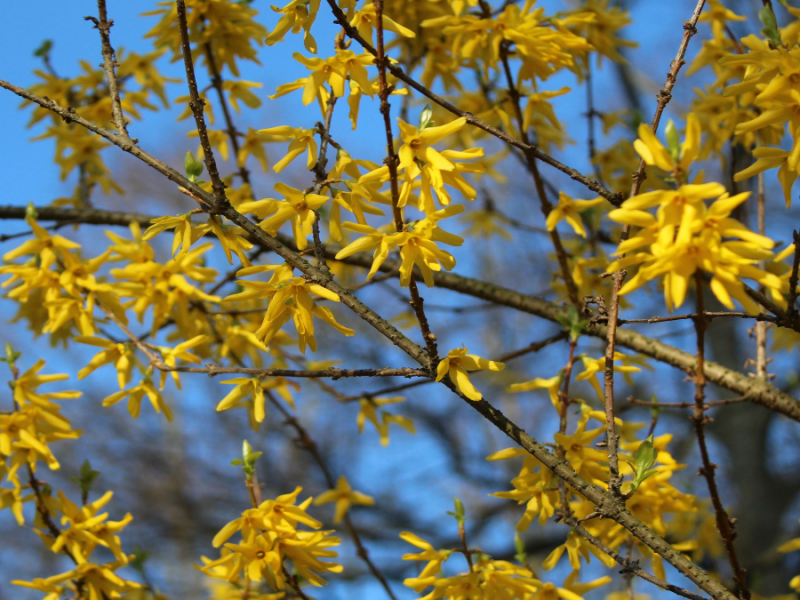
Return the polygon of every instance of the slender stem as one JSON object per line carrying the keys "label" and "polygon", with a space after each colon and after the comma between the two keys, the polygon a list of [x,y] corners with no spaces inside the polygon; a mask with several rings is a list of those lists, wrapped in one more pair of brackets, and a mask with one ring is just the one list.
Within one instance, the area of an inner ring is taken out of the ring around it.
{"label": "slender stem", "polygon": [[[327,484],[331,489],[336,487],[336,481],[322,456],[316,443],[305,428],[296,417],[291,414],[275,397],[271,390],[265,390],[265,394],[269,401],[277,408],[284,418],[286,424],[293,428],[296,432],[300,443],[307,450],[322,472]],[[397,600],[386,578],[381,571],[370,558],[367,549],[364,545],[357,530],[353,524],[349,514],[345,514],[343,520],[356,548],[356,553],[367,565],[370,571],[378,580],[391,600]]]}
{"label": "slender stem", "polygon": [[[392,208],[396,232],[404,231],[405,226],[402,211],[399,205],[399,195],[397,167],[400,161],[395,152],[390,113],[391,107],[388,98],[391,92],[387,83],[386,73],[391,64],[385,54],[383,16],[384,0],[375,0],[375,21],[377,45],[377,49],[374,53],[379,72],[379,87],[380,111],[383,117],[387,146],[387,156],[385,160],[389,170],[390,178]],[[409,290],[412,298],[411,305],[417,317],[428,356],[431,362],[431,368],[435,369],[439,361],[436,337],[431,331],[429,323],[424,311],[424,301],[419,292],[413,272],[409,284]]]}
{"label": "slender stem", "polygon": [[[206,42],[203,46],[204,52],[207,63],[212,85],[216,91],[226,124],[226,131],[230,140],[233,153],[238,163],[239,157],[239,133],[234,124],[227,101],[224,95],[223,80],[219,69],[210,43]],[[243,162],[239,167],[238,173],[243,183],[249,186],[252,193],[252,188],[249,171]]]}
{"label": "slender stem", "polygon": [[424,300],[419,293],[415,277],[412,275],[409,284],[409,290],[411,297],[410,303],[416,315],[426,347],[428,354],[431,359],[433,369],[438,363],[439,359],[438,352],[437,337],[431,331],[429,323],[424,310]]}
{"label": "slender stem", "polygon": [[204,160],[208,174],[211,179],[214,196],[218,210],[230,206],[225,194],[225,186],[220,177],[209,139],[204,117],[204,109],[205,101],[199,96],[194,67],[188,29],[185,0],[176,0],[177,12],[181,37],[183,56],[190,96],[189,106],[194,116],[197,129],[204,155]]}
{"label": "slender stem", "polygon": [[[620,497],[621,480],[618,469],[617,442],[616,428],[614,416],[614,361],[619,310],[619,294],[626,274],[625,270],[617,270],[613,276],[611,301],[609,305],[605,358],[604,400],[606,416],[610,473],[609,488],[615,496]],[[675,59],[671,63],[666,82],[658,95],[657,105],[651,124],[652,132],[657,132],[663,110],[671,98],[671,92],[676,82],[678,72],[685,62],[684,58],[690,39],[696,32],[696,25],[706,0],[698,0],[691,19],[684,26],[684,35]],[[641,160],[636,173],[634,174],[630,197],[634,197],[638,194],[645,176],[645,161]],[[628,238],[631,225],[625,224],[620,237],[620,243]]]}
{"label": "slender stem", "polygon": [[[629,397],[627,401],[632,404],[641,406],[665,408],[688,408],[697,406],[695,402],[678,402],[674,403],[654,402]],[[750,399],[744,395],[743,397],[726,399],[715,401],[704,402],[704,410],[713,407],[734,404],[744,402]]]}
{"label": "slender stem", "polygon": [[125,138],[129,138],[125,119],[122,110],[119,90],[115,71],[116,63],[116,55],[110,41],[110,28],[114,25],[113,20],[109,21],[107,15],[106,0],[97,0],[99,20],[88,16],[87,19],[92,20],[100,33],[102,46],[102,52],[104,60],[103,65],[108,85],[111,101],[112,119],[119,135]]}
{"label": "slender stem", "polygon": [[[580,306],[578,290],[571,273],[568,262],[568,256],[562,245],[558,232],[555,228],[549,232],[557,257],[562,277],[565,283],[570,301],[577,310]],[[530,145],[530,140],[524,125],[524,120],[520,103],[520,94],[515,85],[508,58],[508,48],[504,45],[501,49],[501,58],[511,101],[513,106],[520,135],[524,143]],[[537,157],[526,151],[525,156],[529,171],[533,177],[535,186],[540,202],[540,207],[546,221],[553,207],[547,196],[543,181],[536,162]]]}
{"label": "slender stem", "polygon": [[789,294],[787,315],[794,321],[797,315],[796,303],[798,292],[798,274],[800,271],[800,233],[793,231],[793,242],[795,246],[792,269],[789,282]]}
{"label": "slender stem", "polygon": [[[756,349],[756,373],[758,377],[767,378],[767,322],[760,321],[755,323]],[[763,172],[758,174],[757,179],[757,200],[758,222],[758,231],[760,235],[765,236],[765,222],[766,218],[765,199],[764,179]],[[759,286],[759,292],[763,294],[767,291],[764,285]],[[760,268],[765,269],[766,265],[765,261],[761,261]]]}
{"label": "slender stem", "polygon": [[[560,434],[565,435],[568,423],[568,410],[570,403],[569,394],[570,384],[574,363],[575,354],[578,338],[570,338],[568,360],[564,372],[564,378],[563,387],[560,396],[559,429]],[[559,493],[563,517],[568,517],[572,515],[571,509],[569,505],[566,483],[563,479],[559,479]],[[566,456],[566,449],[559,445],[556,448],[556,456],[561,460],[565,460]]]}
{"label": "slender stem", "polygon": [[[327,152],[330,139],[330,131],[333,113],[337,98],[334,94],[330,94],[327,105],[324,124],[318,124],[318,129],[320,136],[320,146],[316,163],[312,170],[315,174],[315,183],[313,189],[314,194],[320,194],[326,186],[328,180],[327,163]],[[324,255],[324,248],[321,241],[320,232],[320,214],[318,209],[313,212],[315,216],[312,228],[313,232],[314,246],[315,255],[318,267],[325,270],[329,270]]]}
{"label": "slender stem", "polygon": [[401,209],[399,205],[399,196],[397,167],[399,160],[395,152],[390,113],[391,107],[388,98],[391,92],[388,85],[386,73],[390,63],[385,55],[383,19],[383,0],[375,0],[374,4],[375,12],[375,22],[377,41],[377,50],[372,53],[376,56],[375,60],[379,73],[379,87],[380,109],[383,118],[386,140],[387,155],[385,161],[389,170],[391,191],[392,208],[396,232],[404,231],[404,221]]}
{"label": "slender stem", "polygon": [[[691,419],[696,433],[702,461],[700,472],[706,480],[715,514],[717,527],[723,542],[733,574],[739,590],[739,595],[742,600],[749,600],[750,596],[744,572],[740,565],[733,541],[736,536],[733,524],[721,501],[715,478],[716,465],[710,461],[705,436],[705,425],[708,419],[705,414],[705,337],[706,321],[701,318],[695,318],[695,324],[697,343],[697,360],[695,378],[695,406],[693,415]],[[703,284],[703,277],[700,271],[695,272],[697,313],[701,315],[704,311]]]}

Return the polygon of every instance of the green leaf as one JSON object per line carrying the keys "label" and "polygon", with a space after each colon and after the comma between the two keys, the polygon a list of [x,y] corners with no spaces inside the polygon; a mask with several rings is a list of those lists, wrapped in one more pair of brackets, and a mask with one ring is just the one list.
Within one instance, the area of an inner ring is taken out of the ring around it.
{"label": "green leaf", "polygon": [[680,139],[678,131],[673,120],[671,118],[666,125],[665,132],[668,149],[674,161],[677,161],[680,156]]}
{"label": "green leaf", "polygon": [[637,472],[643,472],[649,470],[655,463],[657,452],[653,445],[653,437],[652,435],[642,442],[642,443],[634,454],[634,462]]}
{"label": "green leaf", "polygon": [[84,498],[88,495],[96,478],[99,476],[100,472],[92,469],[90,462],[87,458],[81,466],[79,473],[79,477],[72,477],[71,480],[78,483]]}
{"label": "green leaf", "polygon": [[430,105],[426,104],[420,115],[419,128],[420,130],[424,130],[428,127],[434,126],[434,122],[432,119],[432,109]]}
{"label": "green leaf", "polygon": [[569,331],[571,339],[574,341],[578,339],[588,328],[589,321],[580,319],[580,315],[574,306],[570,306],[568,310],[567,316],[557,316],[556,319],[563,327]]}
{"label": "green leaf", "polygon": [[14,351],[10,343],[5,343],[5,357],[0,359],[0,361],[7,362],[11,368],[14,368],[16,360],[21,356],[21,352]]}
{"label": "green leaf", "polygon": [[515,557],[520,564],[525,565],[527,561],[527,555],[525,551],[525,545],[521,537],[518,532],[515,532],[515,548],[516,552]]}
{"label": "green leaf", "polygon": [[657,397],[654,393],[651,398],[651,402],[654,406],[650,408],[652,418],[657,418],[662,410],[661,406],[656,406],[657,402]]}
{"label": "green leaf", "polygon": [[652,468],[655,463],[657,455],[657,451],[653,445],[653,437],[651,434],[639,447],[634,455],[634,462],[628,461],[634,472],[634,477],[632,483],[631,493],[635,492],[645,480],[656,473]]}
{"label": "green leaf", "polygon": [[204,167],[202,162],[196,160],[191,152],[187,151],[184,163],[187,176],[190,181],[196,182]]}
{"label": "green leaf", "polygon": [[133,547],[133,553],[134,557],[129,563],[129,565],[141,574],[143,572],[144,564],[150,555],[151,554],[141,549],[138,545]]}
{"label": "green leaf", "polygon": [[53,46],[53,41],[49,39],[45,39],[40,45],[34,52],[33,55],[37,57],[47,58]]}
{"label": "green leaf", "polygon": [[766,5],[759,12],[759,18],[764,25],[764,28],[760,31],[765,37],[769,39],[773,46],[777,47],[782,46],[782,42],[777,22],[775,15],[770,6]]}
{"label": "green leaf", "polygon": [[259,451],[255,453],[247,440],[244,440],[242,447],[242,459],[236,459],[230,464],[233,466],[241,465],[243,470],[249,479],[254,475],[256,462],[263,453]]}
{"label": "green leaf", "polygon": [[29,202],[27,206],[25,211],[26,217],[30,217],[34,219],[38,219],[38,213],[35,209],[33,202]]}
{"label": "green leaf", "polygon": [[759,18],[764,26],[768,29],[777,29],[778,27],[776,18],[774,13],[769,5],[765,5],[760,9],[758,14]]}
{"label": "green leaf", "polygon": [[464,522],[468,519],[465,518],[465,511],[463,503],[460,499],[456,497],[454,501],[455,512],[448,511],[447,513],[455,518],[459,526],[459,527],[463,527]]}

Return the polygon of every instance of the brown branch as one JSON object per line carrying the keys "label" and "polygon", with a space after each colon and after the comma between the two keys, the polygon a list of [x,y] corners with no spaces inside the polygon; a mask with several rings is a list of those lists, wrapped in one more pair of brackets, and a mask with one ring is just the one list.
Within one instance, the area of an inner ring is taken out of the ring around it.
{"label": "brown branch", "polygon": [[[655,402],[637,399],[630,396],[627,401],[632,404],[641,406],[663,408],[688,408],[697,406],[695,402],[681,402],[673,403]],[[709,401],[704,404],[705,409],[714,407],[739,403],[747,401],[751,399],[743,395],[743,397],[734,398],[715,401]]]}
{"label": "brown branch", "polygon": [[[486,123],[472,114],[462,110],[427,88],[405,73],[402,68],[394,64],[388,64],[386,68],[393,75],[429,99],[453,114],[466,119],[468,123],[517,148],[568,175],[572,179],[582,184],[599,195],[605,198],[615,206],[619,206],[624,199],[623,194],[612,192],[602,186],[595,180],[564,164],[540,150],[535,146],[527,144]],[[337,5],[336,0],[328,0],[329,5],[335,17],[335,22],[341,25],[349,37],[356,41],[368,52],[377,57],[379,52],[372,46],[370,42],[361,36],[356,28],[349,24],[344,11]],[[378,18],[376,26],[383,26]]]}
{"label": "brown branch", "polygon": [[[615,496],[620,497],[621,476],[619,476],[617,448],[618,440],[614,415],[614,355],[616,349],[620,291],[627,272],[619,269],[613,276],[611,301],[609,305],[605,358],[604,381],[604,397],[610,474],[608,487]],[[696,24],[706,0],[698,0],[691,19],[684,26],[684,35],[675,59],[671,62],[671,66],[665,85],[659,93],[655,113],[651,123],[651,129],[655,133],[658,129],[662,113],[671,98],[671,92],[677,79],[678,72],[685,62],[684,58],[690,39],[696,32]],[[645,163],[642,158],[634,175],[630,198],[638,194],[644,179]],[[630,231],[630,225],[626,224],[623,228],[620,238],[621,242],[627,239]]]}
{"label": "brown branch", "polygon": [[102,48],[102,54],[104,59],[103,68],[105,72],[111,100],[112,119],[119,135],[125,138],[129,138],[125,120],[122,110],[119,90],[115,70],[117,65],[115,52],[110,41],[110,29],[114,24],[113,20],[108,20],[105,0],[97,0],[99,20],[92,17],[86,17],[87,20],[91,20],[100,33]]}
{"label": "brown branch", "polygon": [[[523,348],[509,352],[492,360],[499,362],[506,362],[531,353],[535,353],[548,346],[558,342],[567,338],[570,335],[564,331],[542,341],[533,343]],[[369,392],[363,392],[359,394],[349,396],[345,396],[339,399],[342,402],[347,402],[356,401],[362,399],[373,399],[377,397],[405,390],[422,385],[433,383],[432,379],[426,380],[418,380],[410,383],[384,388]]]}
{"label": "brown branch", "polygon": [[[697,343],[697,364],[695,372],[695,403],[694,412],[691,418],[696,434],[703,466],[699,469],[699,473],[705,477],[715,514],[717,527],[723,542],[734,577],[739,589],[739,595],[742,600],[749,600],[750,596],[745,577],[744,571],[740,565],[733,541],[736,536],[733,524],[721,501],[715,479],[715,470],[717,466],[710,461],[705,436],[705,424],[711,420],[705,414],[705,387],[706,383],[704,366],[705,358],[705,335],[706,323],[704,319],[698,317],[694,320],[695,324]],[[704,311],[703,278],[701,272],[695,271],[697,314],[701,315]]]}
{"label": "brown branch", "polygon": [[335,380],[343,378],[370,377],[429,377],[429,373],[424,370],[405,367],[401,368],[387,368],[344,369],[332,368],[321,370],[265,369],[242,367],[221,367],[210,365],[203,367],[179,366],[170,366],[157,359],[152,365],[157,369],[168,372],[202,373],[212,377],[224,374],[245,374],[259,377],[328,378]]}
{"label": "brown branch", "polygon": [[[716,318],[730,317],[734,318],[753,319],[758,322],[769,322],[774,323],[777,321],[775,317],[763,314],[754,315],[746,312],[724,311],[713,312],[705,311],[702,316],[707,322]],[[699,315],[695,313],[684,315],[676,315],[664,317],[655,317],[640,319],[617,319],[618,325],[631,324],[651,324],[669,322],[683,320],[696,319]]]}
{"label": "brown branch", "polygon": [[[756,374],[758,377],[767,378],[767,323],[758,320],[755,325],[756,349]],[[766,218],[765,195],[764,178],[763,172],[758,174],[757,179],[757,208],[758,230],[759,234],[764,236],[766,232]],[[760,284],[759,290],[763,295],[766,291],[766,287]],[[766,267],[766,262],[762,260],[759,266],[763,271]]]}
{"label": "brown branch", "polygon": [[[391,91],[387,82],[386,71],[392,64],[385,54],[383,16],[384,0],[374,0],[377,50],[373,53],[376,57],[374,61],[378,68],[379,74],[379,87],[380,109],[383,119],[386,139],[387,153],[385,161],[389,171],[393,217],[396,231],[401,233],[405,228],[403,214],[399,204],[398,174],[397,169],[399,159],[395,151],[390,113],[391,106],[388,100]],[[439,361],[436,337],[431,331],[429,323],[424,311],[424,301],[419,292],[413,273],[409,283],[409,291],[411,295],[411,305],[417,318],[430,362],[431,369],[435,369]]]}
{"label": "brown branch", "polygon": [[[210,43],[205,42],[203,48],[209,71],[212,86],[216,90],[226,125],[226,131],[230,140],[233,153],[238,164],[240,147],[238,137],[240,135],[235,126],[226,100],[223,91],[223,80],[219,69]],[[254,198],[255,198],[252,188],[249,171],[242,162],[237,172],[244,184],[249,185]]]}
{"label": "brown branch", "polygon": [[707,600],[706,598],[674,585],[668,583],[643,570],[638,564],[638,560],[632,561],[622,556],[590,533],[582,526],[580,521],[573,517],[563,519],[568,524],[580,535],[603,552],[610,556],[619,564],[623,567],[622,573],[630,573],[663,589],[692,600]]}
{"label": "brown branch", "polygon": [[[315,174],[315,183],[313,189],[314,194],[320,194],[328,182],[327,161],[327,151],[330,138],[330,130],[334,108],[337,99],[334,94],[330,94],[327,104],[324,124],[318,123],[318,130],[320,137],[320,146],[317,161],[312,169]],[[321,241],[320,232],[320,214],[319,210],[314,210],[315,219],[312,226],[314,245],[314,251],[318,267],[325,270],[329,269],[325,260],[324,253],[324,248]]]}
{"label": "brown branch", "polygon": [[[520,104],[520,94],[515,85],[508,58],[508,48],[505,44],[501,49],[500,55],[504,70],[510,100],[514,109],[520,135],[524,143],[530,146],[530,140],[527,132],[524,127],[524,120]],[[556,254],[562,277],[565,283],[570,301],[578,310],[579,306],[578,290],[571,273],[568,262],[568,256],[562,245],[558,231],[555,228],[549,232]],[[535,186],[540,202],[540,206],[545,221],[552,210],[552,205],[547,197],[542,178],[537,165],[535,156],[529,152],[525,152],[525,156],[528,169],[533,177]]]}
{"label": "brown branch", "polygon": [[716,600],[731,600],[735,598],[722,584],[695,564],[628,511],[623,502],[604,489],[590,483],[579,476],[566,461],[561,460],[510,420],[500,411],[484,399],[477,401],[470,401],[446,378],[442,383],[520,446],[541,462],[545,467],[596,506],[596,511],[606,518],[612,519],[673,566]]}
{"label": "brown branch", "polygon": [[793,319],[797,317],[796,299],[797,301],[798,274],[800,270],[800,235],[797,231],[793,231],[793,242],[795,245],[795,250],[793,258],[793,263],[789,283],[788,315]]}
{"label": "brown branch", "polygon": [[[564,372],[564,381],[562,391],[560,395],[559,432],[562,435],[566,435],[568,416],[568,410],[570,403],[569,392],[571,377],[574,365],[575,355],[578,339],[570,337],[569,348],[568,360]],[[566,483],[563,479],[559,479],[558,485],[561,504],[561,509],[563,514],[562,518],[566,518],[572,516],[571,508],[569,504]],[[556,450],[556,454],[559,459],[565,462],[567,449],[558,444]]]}
{"label": "brown branch", "polygon": [[182,50],[190,95],[189,106],[193,114],[204,155],[204,160],[208,174],[211,179],[215,202],[208,204],[220,211],[230,205],[225,194],[225,186],[220,177],[209,139],[204,118],[204,101],[199,95],[194,68],[188,29],[185,0],[176,0],[177,13],[181,36]]}

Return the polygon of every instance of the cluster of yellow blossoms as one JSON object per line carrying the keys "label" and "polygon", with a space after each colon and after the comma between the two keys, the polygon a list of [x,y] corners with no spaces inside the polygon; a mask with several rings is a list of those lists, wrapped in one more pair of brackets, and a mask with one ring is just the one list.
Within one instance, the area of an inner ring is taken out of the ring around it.
{"label": "cluster of yellow blossoms", "polygon": [[[289,561],[299,576],[316,586],[325,585],[325,580],[317,573],[342,572],[342,565],[321,560],[338,556],[336,551],[327,549],[340,545],[340,539],[331,535],[331,531],[320,530],[323,524],[305,512],[312,501],[310,497],[296,506],[297,498],[303,488],[297,487],[292,493],[279,496],[274,500],[267,500],[255,507],[244,511],[241,516],[227,524],[215,537],[212,543],[216,547],[224,546],[219,559],[212,561],[204,558],[201,571],[212,577],[233,583],[238,582],[243,572],[249,581],[257,583],[265,581],[272,590],[278,591],[287,589],[287,578],[291,577],[284,562]],[[242,540],[237,544],[226,542],[239,531]],[[299,524],[312,530],[298,529]],[[289,586],[296,585],[294,578]]]}
{"label": "cluster of yellow blossoms", "polygon": [[[20,355],[7,346],[6,361],[15,377],[9,383],[13,393],[13,411],[0,413],[0,475],[9,487],[0,487],[0,509],[9,508],[20,526],[24,525],[23,503],[34,502],[37,508],[34,519],[34,530],[53,553],[65,553],[72,559],[75,568],[60,574],[30,582],[14,580],[13,584],[45,592],[47,598],[55,600],[68,592],[90,598],[121,598],[120,593],[141,589],[141,584],[121,578],[114,572],[127,565],[134,557],[124,552],[118,535],[133,519],[129,513],[121,521],[109,521],[107,512],[101,513],[101,509],[111,500],[113,494],[109,491],[93,502],[87,502],[91,484],[96,475],[87,462],[81,472],[80,484],[83,491],[82,506],[73,503],[60,489],[54,496],[52,488],[41,480],[42,474],[38,467],[42,462],[51,470],[60,470],[60,464],[49,445],[62,440],[77,439],[83,432],[72,428],[70,421],[61,414],[61,406],[54,401],[79,398],[82,393],[75,391],[41,392],[39,386],[69,379],[67,374],[40,374],[46,363],[41,359],[23,374],[18,373],[16,362]],[[92,555],[99,546],[105,548],[113,554],[115,560],[107,563],[92,562]]]}

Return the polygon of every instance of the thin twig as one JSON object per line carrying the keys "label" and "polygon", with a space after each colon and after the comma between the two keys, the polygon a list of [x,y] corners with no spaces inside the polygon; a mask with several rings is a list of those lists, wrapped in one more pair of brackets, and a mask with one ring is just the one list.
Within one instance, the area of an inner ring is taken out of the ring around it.
{"label": "thin twig", "polygon": [[[621,478],[618,471],[617,438],[614,414],[614,357],[616,349],[620,291],[626,274],[625,270],[617,270],[613,276],[611,301],[609,305],[605,358],[604,383],[604,394],[610,474],[609,488],[616,497],[620,497]],[[657,96],[657,105],[651,124],[652,131],[656,133],[664,109],[671,98],[671,92],[676,82],[678,72],[685,62],[684,58],[690,39],[696,32],[696,24],[706,0],[698,0],[691,19],[684,26],[684,35],[675,59],[671,63],[671,67],[664,86]],[[634,197],[638,194],[645,175],[645,161],[642,159],[634,176],[630,196]],[[630,225],[626,224],[623,228],[620,238],[621,242],[627,239],[630,231]]]}
{"label": "thin twig", "polygon": [[225,186],[220,177],[209,139],[204,117],[204,109],[205,101],[199,96],[194,67],[188,29],[185,0],[176,0],[177,14],[181,36],[182,50],[190,95],[189,106],[194,116],[207,171],[212,183],[212,187],[218,210],[227,207],[229,203],[225,194]]}
{"label": "thin twig", "polygon": [[[326,186],[328,182],[327,161],[327,151],[330,138],[330,130],[334,108],[337,100],[335,94],[330,94],[327,104],[327,108],[325,116],[325,122],[318,129],[320,137],[320,146],[316,163],[312,170],[315,174],[315,184],[312,191],[316,194],[320,194]],[[324,248],[321,241],[320,234],[320,211],[315,209],[314,214],[313,230],[314,250],[318,268],[329,270],[324,255]]]}
{"label": "thin twig", "polygon": [[[271,390],[265,390],[265,395],[284,417],[285,423],[296,431],[300,444],[307,450],[322,472],[328,486],[331,490],[336,487],[336,481],[322,456],[316,443],[296,417],[291,414],[275,397]],[[356,548],[356,555],[363,560],[371,572],[378,580],[391,600],[397,600],[388,581],[379,568],[375,565],[361,539],[358,531],[353,524],[349,514],[345,513],[343,520]]]}
{"label": "thin twig", "polygon": [[793,233],[793,242],[795,246],[795,250],[793,258],[793,263],[789,283],[789,294],[787,315],[793,320],[796,318],[797,314],[796,300],[797,300],[798,275],[800,271],[800,235],[796,229]]}
{"label": "thin twig", "polygon": [[[377,48],[374,54],[379,73],[379,87],[380,111],[383,117],[386,140],[387,154],[385,161],[389,171],[393,217],[396,231],[401,233],[405,228],[403,214],[399,204],[399,195],[397,167],[400,162],[395,152],[390,113],[391,106],[388,100],[391,91],[388,85],[386,73],[391,64],[385,54],[383,16],[384,0],[374,0]],[[435,369],[439,361],[436,337],[431,331],[429,323],[424,311],[424,301],[419,292],[413,272],[409,284],[409,291],[411,295],[411,305],[417,318],[430,362],[431,369]]]}
{"label": "thin twig", "polygon": [[[767,378],[767,323],[760,321],[755,323],[756,351],[756,376],[763,378]],[[766,232],[766,216],[765,197],[764,178],[763,173],[758,173],[757,180],[757,209],[758,231],[760,235],[765,236]],[[758,289],[763,295],[766,291],[766,288],[762,283]],[[763,271],[766,267],[766,262],[762,260],[759,266]]]}
{"label": "thin twig", "polygon": [[[626,400],[632,404],[641,406],[663,408],[689,408],[697,406],[695,402],[679,402],[673,403],[657,402],[647,401],[630,397]],[[714,401],[709,401],[704,403],[705,408],[712,408],[717,406],[721,406],[739,403],[748,401],[751,399],[745,395],[741,397]]]}
{"label": "thin twig", "polygon": [[109,21],[107,15],[106,0],[98,0],[98,19],[91,17],[86,17],[87,20],[91,20],[100,33],[102,46],[102,52],[104,60],[103,67],[105,72],[111,100],[112,119],[119,135],[125,138],[129,138],[125,119],[122,110],[119,90],[115,70],[117,65],[115,52],[110,41],[110,28],[114,25],[113,20]]}
{"label": "thin twig", "polygon": [[[238,136],[240,135],[234,124],[227,101],[223,92],[223,80],[219,69],[210,42],[205,42],[203,48],[211,80],[212,87],[216,90],[225,121],[226,125],[226,131],[230,140],[234,156],[238,162],[240,149]],[[243,161],[237,172],[243,183],[249,186],[254,198],[255,198],[252,188],[249,171]]]}
{"label": "thin twig", "polygon": [[[702,316],[706,321],[710,321],[716,318],[732,317],[733,318],[754,319],[758,322],[767,322],[774,323],[778,320],[776,318],[762,313],[754,315],[746,312],[724,311],[705,311]],[[679,320],[695,320],[699,315],[695,313],[684,315],[674,315],[662,317],[654,317],[639,319],[617,319],[617,325],[636,324],[651,324],[678,321]]]}
{"label": "thin twig", "polygon": [[[705,387],[706,383],[704,366],[705,358],[705,335],[706,323],[704,319],[695,318],[695,324],[697,343],[697,363],[695,377],[695,405],[694,412],[691,418],[696,434],[700,451],[702,463],[699,473],[705,477],[715,514],[717,527],[723,542],[733,574],[739,589],[739,595],[742,600],[749,600],[750,596],[744,572],[740,565],[733,542],[736,536],[733,524],[721,501],[715,478],[716,465],[710,461],[705,436],[705,425],[708,419],[705,414]],[[704,311],[703,278],[698,270],[695,274],[697,313],[701,315]]]}
{"label": "thin twig", "polygon": [[[530,145],[530,140],[527,132],[524,127],[524,120],[520,103],[520,94],[515,85],[508,58],[508,46],[502,45],[500,54],[503,65],[509,95],[515,114],[520,135],[524,143]],[[568,262],[569,257],[563,247],[558,232],[555,228],[549,232],[556,254],[562,277],[565,283],[570,301],[575,307],[579,309],[578,290],[571,273]],[[540,207],[546,221],[553,208],[547,197],[542,178],[537,165],[535,156],[529,152],[525,152],[528,169],[533,177],[535,186],[540,202]]]}
{"label": "thin twig", "polygon": [[323,370],[267,369],[263,369],[244,367],[221,367],[210,365],[203,367],[179,366],[169,366],[159,360],[152,363],[155,368],[167,372],[177,372],[206,374],[211,377],[224,374],[245,374],[260,378],[269,377],[314,378],[329,378],[335,380],[343,378],[372,377],[429,377],[429,373],[424,370],[405,367],[401,368],[385,368],[345,369],[331,368]]}

